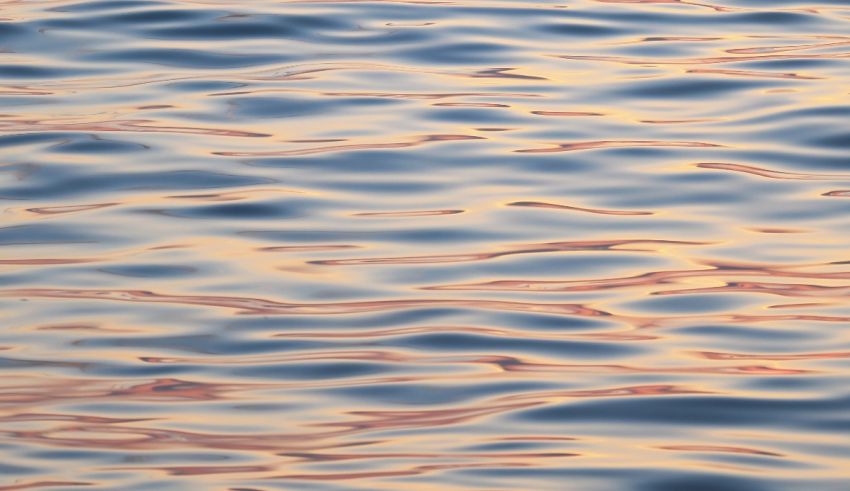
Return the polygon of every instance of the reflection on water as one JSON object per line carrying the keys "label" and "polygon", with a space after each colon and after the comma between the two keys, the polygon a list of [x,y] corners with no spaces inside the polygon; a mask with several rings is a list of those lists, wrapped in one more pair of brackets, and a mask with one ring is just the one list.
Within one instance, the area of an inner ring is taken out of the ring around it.
{"label": "reflection on water", "polygon": [[0,195],[4,203],[0,233],[0,303],[4,316],[0,349],[0,490],[69,489],[272,491],[277,490],[844,490],[848,481],[850,391],[850,131],[850,4],[845,0],[555,0],[406,1],[42,0],[0,2]]}

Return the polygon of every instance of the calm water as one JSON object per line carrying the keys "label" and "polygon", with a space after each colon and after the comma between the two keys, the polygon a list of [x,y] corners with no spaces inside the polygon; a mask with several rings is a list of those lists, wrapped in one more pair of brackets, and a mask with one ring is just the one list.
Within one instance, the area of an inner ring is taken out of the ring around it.
{"label": "calm water", "polygon": [[429,491],[843,491],[850,488],[850,5],[847,0],[515,0],[255,1],[195,0],[127,1],[0,0],[0,310],[0,490]]}

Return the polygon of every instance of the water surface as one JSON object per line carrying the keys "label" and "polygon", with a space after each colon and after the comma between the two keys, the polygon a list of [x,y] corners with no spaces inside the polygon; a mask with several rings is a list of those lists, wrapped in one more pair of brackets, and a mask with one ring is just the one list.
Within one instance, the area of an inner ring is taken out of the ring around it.
{"label": "water surface", "polygon": [[129,1],[0,1],[0,309],[0,490],[144,490],[739,491],[846,490],[850,477],[850,4],[845,0],[641,0]]}

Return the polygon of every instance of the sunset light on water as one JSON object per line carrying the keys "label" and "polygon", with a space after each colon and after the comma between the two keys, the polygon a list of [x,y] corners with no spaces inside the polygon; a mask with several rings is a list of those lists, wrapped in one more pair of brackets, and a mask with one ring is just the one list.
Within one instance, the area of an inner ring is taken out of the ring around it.
{"label": "sunset light on water", "polygon": [[848,491],[850,484],[850,1],[846,0],[245,0],[0,0],[0,491]]}

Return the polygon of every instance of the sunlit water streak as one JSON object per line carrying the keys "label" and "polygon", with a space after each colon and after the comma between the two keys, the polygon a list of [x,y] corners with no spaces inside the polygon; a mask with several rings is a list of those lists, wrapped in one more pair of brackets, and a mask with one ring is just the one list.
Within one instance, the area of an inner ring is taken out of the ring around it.
{"label": "sunlit water streak", "polygon": [[0,490],[538,490],[739,491],[848,489],[850,461],[850,7],[846,0],[640,0],[128,1],[0,0],[0,196],[4,203],[0,233],[0,370]]}

